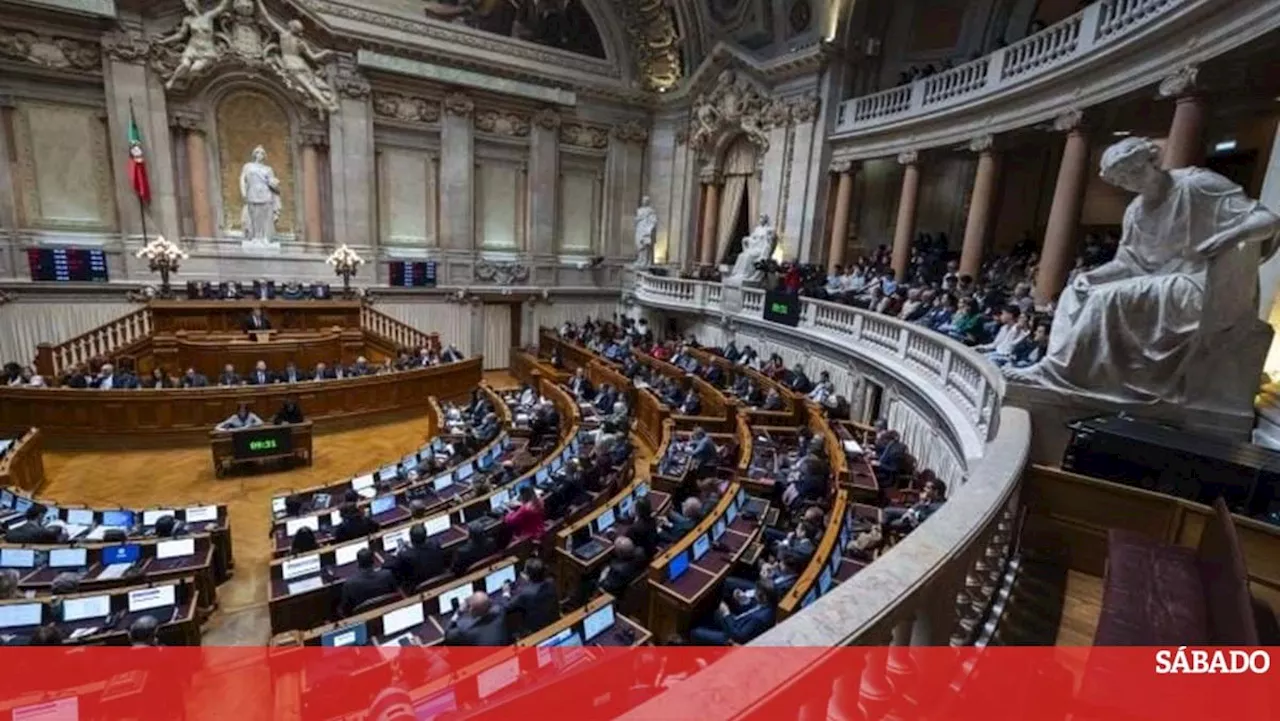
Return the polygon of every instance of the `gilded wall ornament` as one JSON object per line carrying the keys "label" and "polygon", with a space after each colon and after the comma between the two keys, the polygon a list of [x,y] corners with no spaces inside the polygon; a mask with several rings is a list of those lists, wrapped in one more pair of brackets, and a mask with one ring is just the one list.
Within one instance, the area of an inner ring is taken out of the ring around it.
{"label": "gilded wall ornament", "polygon": [[517,114],[498,110],[486,110],[475,113],[475,126],[478,131],[492,134],[513,137],[524,137],[529,134],[530,126],[528,119]]}
{"label": "gilded wall ornament", "polygon": [[31,32],[0,28],[0,56],[47,68],[62,70],[100,72],[102,49],[100,44],[70,38],[36,34]]}
{"label": "gilded wall ornament", "polygon": [[373,107],[375,115],[384,118],[408,122],[435,123],[439,121],[440,113],[440,107],[438,103],[419,97],[379,91],[373,94]]}
{"label": "gilded wall ornament", "polygon": [[461,93],[451,93],[445,96],[443,103],[445,113],[457,116],[469,116],[474,112],[475,108],[474,102],[468,95]]}
{"label": "gilded wall ornament", "polygon": [[665,92],[675,87],[683,76],[683,62],[680,50],[681,42],[673,11],[664,0],[614,0],[623,17],[634,53],[638,73],[645,89],[657,92]]}

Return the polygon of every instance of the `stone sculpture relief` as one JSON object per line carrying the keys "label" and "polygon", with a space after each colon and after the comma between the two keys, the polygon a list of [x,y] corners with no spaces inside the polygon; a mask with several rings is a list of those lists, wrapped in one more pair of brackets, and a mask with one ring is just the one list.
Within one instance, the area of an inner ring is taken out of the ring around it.
{"label": "stone sculpture relief", "polygon": [[714,87],[709,93],[699,95],[694,104],[689,143],[692,148],[701,154],[709,151],[715,146],[715,140],[727,134],[744,133],[752,144],[759,148],[761,154],[768,150],[769,142],[764,129],[766,111],[770,109],[771,103],[747,78],[738,76],[734,70],[725,70],[720,74]]}
{"label": "stone sculpture relief", "polygon": [[98,44],[69,38],[38,35],[32,32],[11,30],[7,28],[0,28],[0,56],[58,70],[72,70],[100,72],[102,47]]}
{"label": "stone sculpture relief", "polygon": [[750,234],[742,240],[742,248],[729,275],[724,281],[727,285],[759,284],[764,278],[764,273],[756,268],[756,264],[772,257],[777,241],[777,235],[771,224],[768,214],[762,214],[757,225]]}
{"label": "stone sculpture relief", "polygon": [[373,99],[373,106],[375,114],[385,118],[409,122],[416,122],[437,123],[441,114],[439,104],[420,97],[406,96],[394,93],[376,92]]}
{"label": "stone sculpture relief", "polygon": [[566,124],[561,126],[560,142],[572,146],[594,149],[602,149],[608,147],[608,131],[604,129],[580,124]]}
{"label": "stone sculpture relief", "polygon": [[635,238],[637,257],[635,264],[637,268],[644,268],[651,265],[651,250],[654,243],[658,221],[657,211],[650,205],[650,199],[647,195],[642,198],[640,206],[637,208],[634,222],[635,226]]}
{"label": "stone sculpture relief", "polygon": [[496,110],[486,110],[475,114],[475,126],[478,131],[498,135],[516,137],[525,137],[530,133],[529,119],[513,113]]}
{"label": "stone sculpture relief", "polygon": [[166,79],[166,87],[171,90],[184,88],[219,65],[234,63],[257,69],[269,70],[291,91],[299,96],[309,107],[322,112],[333,112],[338,108],[334,91],[325,80],[320,69],[333,55],[332,51],[315,49],[302,37],[303,25],[297,18],[283,24],[269,14],[261,0],[221,0],[209,9],[202,9],[200,0],[183,0],[188,13],[173,33],[157,40],[153,48],[153,63]]}
{"label": "stone sculpture relief", "polygon": [[1158,146],[1147,138],[1127,138],[1104,151],[1100,177],[1137,195],[1125,212],[1119,249],[1113,261],[1074,277],[1058,300],[1048,350],[1043,361],[1026,369],[1005,369],[1010,380],[1124,405],[1170,404],[1231,412],[1249,412],[1272,333],[1257,317],[1258,265],[1275,251],[1280,218],[1247,196],[1237,184],[1207,169],[1189,168],[1167,171],[1160,168]]}
{"label": "stone sculpture relief", "polygon": [[476,281],[495,283],[502,285],[510,285],[527,281],[530,274],[529,268],[514,262],[495,262],[480,260],[474,265],[474,277]]}

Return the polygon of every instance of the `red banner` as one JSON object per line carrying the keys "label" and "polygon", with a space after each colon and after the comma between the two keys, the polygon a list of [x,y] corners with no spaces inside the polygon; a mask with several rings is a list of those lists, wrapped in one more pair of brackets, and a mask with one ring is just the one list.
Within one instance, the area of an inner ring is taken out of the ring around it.
{"label": "red banner", "polygon": [[283,649],[210,647],[202,648],[11,648],[3,651],[4,671],[0,675],[0,720],[33,721],[108,719],[375,719],[621,719],[638,720],[951,719],[1040,721],[1046,719],[1266,719],[1280,716],[1280,682],[1267,650],[1116,648],[839,648],[561,648],[549,649],[295,648]]}

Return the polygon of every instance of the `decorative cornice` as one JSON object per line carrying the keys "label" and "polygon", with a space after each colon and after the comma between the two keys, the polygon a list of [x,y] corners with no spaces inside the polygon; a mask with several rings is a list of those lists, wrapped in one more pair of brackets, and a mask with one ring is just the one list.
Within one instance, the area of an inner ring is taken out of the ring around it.
{"label": "decorative cornice", "polygon": [[909,150],[898,154],[897,161],[900,165],[907,166],[917,165],[918,159],[918,152],[914,150]]}
{"label": "decorative cornice", "polygon": [[1161,80],[1158,87],[1158,97],[1168,99],[1193,94],[1197,89],[1198,65],[1185,65]]}
{"label": "decorative cornice", "polygon": [[533,117],[533,122],[538,126],[547,130],[555,130],[561,127],[562,119],[560,113],[552,108],[544,108],[536,113]]}
{"label": "decorative cornice", "polygon": [[988,134],[984,134],[971,139],[968,144],[968,148],[970,152],[979,153],[987,153],[992,150],[994,143],[994,139],[992,135]]}
{"label": "decorative cornice", "polygon": [[50,69],[83,72],[102,73],[102,47],[101,43],[59,36],[38,34],[23,30],[0,28],[0,57],[7,58]]}
{"label": "decorative cornice", "polygon": [[560,143],[567,145],[592,149],[603,149],[607,147],[609,134],[607,129],[576,123],[563,124],[560,129]]}
{"label": "decorative cornice", "polygon": [[613,135],[620,141],[626,143],[645,143],[649,136],[649,132],[647,128],[637,121],[631,120],[613,127]]}
{"label": "decorative cornice", "polygon": [[439,121],[441,109],[438,103],[421,97],[404,95],[390,92],[376,91],[373,95],[373,108],[375,116],[383,118],[405,122],[426,123],[435,123]]}
{"label": "decorative cornice", "polygon": [[1083,122],[1084,118],[1082,111],[1073,108],[1059,114],[1053,119],[1052,124],[1053,129],[1058,132],[1067,132],[1076,130],[1080,128]]}
{"label": "decorative cornice", "polygon": [[447,94],[443,101],[443,109],[446,114],[463,117],[468,117],[472,115],[475,109],[474,101],[466,94],[458,92]]}
{"label": "decorative cornice", "polygon": [[528,137],[530,130],[530,123],[527,117],[507,111],[489,109],[475,113],[475,129],[481,132],[510,137]]}
{"label": "decorative cornice", "polygon": [[121,29],[105,34],[102,39],[102,48],[104,53],[113,60],[129,63],[145,63],[151,52],[151,43],[142,33],[131,29]]}
{"label": "decorative cornice", "polygon": [[8,292],[4,290],[0,289],[0,305],[15,301],[18,295]]}

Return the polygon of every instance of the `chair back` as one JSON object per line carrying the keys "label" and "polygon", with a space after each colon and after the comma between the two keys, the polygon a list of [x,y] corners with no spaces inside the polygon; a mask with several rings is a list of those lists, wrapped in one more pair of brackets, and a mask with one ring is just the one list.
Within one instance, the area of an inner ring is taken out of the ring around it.
{"label": "chair back", "polygon": [[389,604],[402,599],[403,597],[401,593],[397,591],[377,596],[366,600],[360,603],[354,608],[348,616],[355,616],[383,605]]}

